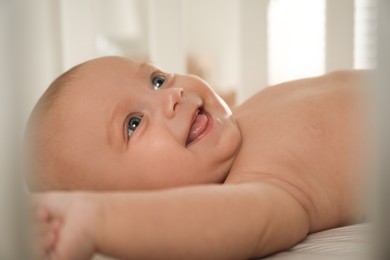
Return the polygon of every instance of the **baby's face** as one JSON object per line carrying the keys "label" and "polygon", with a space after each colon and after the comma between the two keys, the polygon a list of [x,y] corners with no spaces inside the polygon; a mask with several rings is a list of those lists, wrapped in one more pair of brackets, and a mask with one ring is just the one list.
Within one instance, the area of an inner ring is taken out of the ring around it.
{"label": "baby's face", "polygon": [[66,188],[110,190],[120,189],[125,190],[150,189],[180,186],[192,184],[219,183],[223,182],[227,175],[240,145],[241,139],[240,133],[228,107],[210,88],[203,80],[193,76],[166,73],[149,64],[140,64],[126,59],[115,57],[107,57],[90,61],[82,67],[72,84],[66,87],[55,108],[56,112],[49,129],[54,133],[49,151],[54,155],[57,165],[55,171],[61,172],[61,182]]}

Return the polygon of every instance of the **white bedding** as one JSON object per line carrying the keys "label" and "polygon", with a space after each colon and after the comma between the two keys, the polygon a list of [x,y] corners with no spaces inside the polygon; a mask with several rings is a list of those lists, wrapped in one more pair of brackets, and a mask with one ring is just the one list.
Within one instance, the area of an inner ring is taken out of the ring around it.
{"label": "white bedding", "polygon": [[[370,259],[369,255],[370,245],[372,244],[371,237],[372,224],[366,223],[359,224],[342,227],[311,234],[304,240],[290,249],[262,259],[271,260],[365,260]],[[92,260],[110,260],[113,259],[100,256],[95,256]]]}
{"label": "white bedding", "polygon": [[342,227],[311,234],[303,241],[292,248],[286,251],[281,252],[262,259],[273,260],[334,260],[338,259],[347,260],[361,260],[370,259],[368,258],[371,242],[371,235],[372,225],[368,223],[362,223],[364,224],[359,224]]}

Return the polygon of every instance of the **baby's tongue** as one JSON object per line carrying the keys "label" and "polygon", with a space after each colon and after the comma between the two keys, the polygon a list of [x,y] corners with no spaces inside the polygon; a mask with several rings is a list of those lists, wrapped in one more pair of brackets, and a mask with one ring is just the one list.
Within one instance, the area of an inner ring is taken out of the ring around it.
{"label": "baby's tongue", "polygon": [[195,119],[191,127],[188,138],[187,143],[188,144],[195,140],[196,138],[202,134],[206,127],[208,122],[208,119],[206,115],[202,114],[198,114]]}

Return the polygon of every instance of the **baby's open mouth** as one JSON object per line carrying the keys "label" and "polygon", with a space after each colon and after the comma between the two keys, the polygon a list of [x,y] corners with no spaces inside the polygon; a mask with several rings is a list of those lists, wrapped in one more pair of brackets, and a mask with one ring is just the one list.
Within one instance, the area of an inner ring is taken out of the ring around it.
{"label": "baby's open mouth", "polygon": [[204,112],[203,108],[199,108],[195,113],[194,117],[193,118],[191,126],[189,130],[188,136],[186,142],[186,146],[187,146],[192,143],[196,140],[202,135],[206,128],[208,124],[208,118]]}

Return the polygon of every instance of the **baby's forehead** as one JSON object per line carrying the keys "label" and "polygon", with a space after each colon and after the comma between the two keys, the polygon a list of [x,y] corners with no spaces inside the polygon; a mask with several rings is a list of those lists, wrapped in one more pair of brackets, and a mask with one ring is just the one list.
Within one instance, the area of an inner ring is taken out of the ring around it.
{"label": "baby's forehead", "polygon": [[85,63],[84,66],[86,70],[91,69],[89,70],[94,70],[111,71],[120,70],[124,69],[130,72],[138,73],[142,73],[143,70],[148,67],[153,66],[153,65],[149,63],[139,62],[121,57],[109,56],[111,57],[104,57],[91,60]]}
{"label": "baby's forehead", "polygon": [[109,88],[120,85],[125,85],[129,86],[134,85],[139,81],[143,81],[150,78],[154,73],[163,71],[154,64],[147,62],[138,62],[123,58],[117,57],[107,57],[99,59],[93,60],[88,63],[79,71],[80,75],[80,87],[87,87],[90,91],[94,91],[95,86],[105,86]]}
{"label": "baby's forehead", "polygon": [[136,86],[140,85],[139,83],[149,79],[157,71],[161,71],[158,67],[151,63],[145,62],[139,62],[119,57],[104,57],[89,61],[81,65],[77,71],[77,75],[72,78],[72,85],[65,92],[62,99],[67,108],[73,101],[77,100],[81,103],[91,102],[94,103],[99,102],[107,96],[119,98],[123,97],[124,93],[136,91]]}
{"label": "baby's forehead", "polygon": [[69,114],[73,116],[86,111],[94,114],[105,107],[110,107],[120,101],[123,97],[124,93],[128,93],[134,89],[130,86],[135,86],[134,82],[143,77],[138,76],[143,74],[153,66],[147,63],[141,63],[119,57],[103,57],[86,62],[80,66],[68,87],[64,88],[59,101],[56,107],[61,114],[68,116]]}

